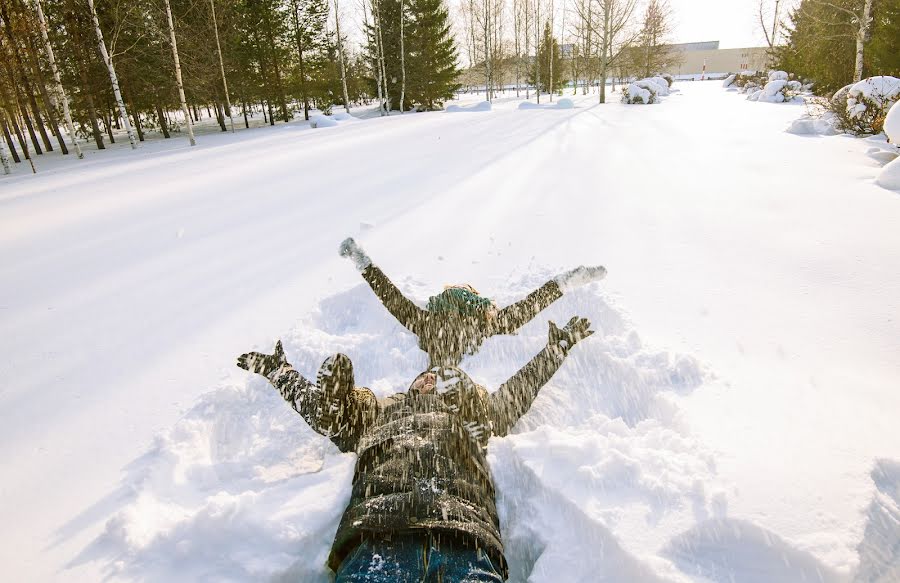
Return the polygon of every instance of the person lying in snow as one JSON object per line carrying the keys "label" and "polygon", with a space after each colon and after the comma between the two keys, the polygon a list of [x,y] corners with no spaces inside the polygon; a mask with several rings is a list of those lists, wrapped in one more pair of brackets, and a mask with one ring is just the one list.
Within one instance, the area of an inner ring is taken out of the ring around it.
{"label": "person lying in snow", "polygon": [[458,366],[464,355],[476,353],[486,338],[499,334],[513,334],[566,292],[577,287],[603,278],[607,271],[601,266],[575,268],[552,279],[520,301],[499,310],[491,299],[482,296],[470,285],[449,285],[441,294],[431,297],[425,310],[406,298],[351,237],[340,245],[340,255],[352,259],[363,277],[388,310],[398,321],[418,338],[420,348],[429,355],[429,366]]}
{"label": "person lying in snow", "polygon": [[490,435],[504,436],[527,411],[541,388],[551,379],[573,347],[592,333],[588,320],[575,317],[562,330],[550,321],[548,343],[542,351],[491,395],[456,367],[436,367],[419,375],[405,393],[397,393],[379,402],[370,389],[355,386],[351,359],[341,353],[327,358],[320,369],[314,385],[289,365],[279,340],[272,355],[253,352],[241,355],[237,363],[241,368],[265,376],[312,428],[330,439],[343,452],[354,452],[358,455],[350,501],[342,516],[327,563],[336,574],[336,582],[402,583],[407,581],[478,582],[503,582],[507,576],[492,479],[487,465],[486,450]]}

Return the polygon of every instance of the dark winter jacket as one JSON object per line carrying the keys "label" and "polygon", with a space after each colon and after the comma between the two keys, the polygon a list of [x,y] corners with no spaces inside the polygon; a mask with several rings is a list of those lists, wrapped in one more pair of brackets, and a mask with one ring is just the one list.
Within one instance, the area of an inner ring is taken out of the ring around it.
{"label": "dark winter jacket", "polygon": [[457,312],[432,312],[420,307],[404,296],[379,267],[371,263],[361,271],[363,277],[388,310],[401,324],[418,337],[419,347],[429,355],[429,366],[458,366],[463,356],[476,353],[486,338],[499,334],[513,334],[551,304],[563,295],[556,280],[549,281],[522,300],[500,310],[492,317],[486,317],[484,313],[469,315]]}
{"label": "dark winter jacket", "polygon": [[315,386],[287,365],[271,376],[271,381],[313,429],[330,438],[343,452],[354,451],[358,456],[350,503],[341,520],[328,563],[334,571],[363,538],[384,538],[396,534],[424,532],[450,537],[484,549],[505,575],[506,569],[495,502],[494,489],[485,455],[488,438],[492,435],[504,436],[529,408],[541,387],[555,374],[565,357],[563,349],[550,344],[491,395],[456,368],[436,369],[439,380],[438,392],[420,394],[411,389],[378,403],[370,389],[352,387],[352,368],[347,357],[340,354],[325,361]]}

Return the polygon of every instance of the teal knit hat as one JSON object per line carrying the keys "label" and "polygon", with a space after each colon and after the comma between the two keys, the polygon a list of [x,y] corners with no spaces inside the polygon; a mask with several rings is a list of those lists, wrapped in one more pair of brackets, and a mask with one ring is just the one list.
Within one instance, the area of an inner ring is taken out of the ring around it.
{"label": "teal knit hat", "polygon": [[488,298],[479,295],[467,289],[460,287],[449,287],[439,294],[430,298],[427,305],[428,311],[434,313],[455,313],[467,316],[481,315],[493,307],[493,302]]}

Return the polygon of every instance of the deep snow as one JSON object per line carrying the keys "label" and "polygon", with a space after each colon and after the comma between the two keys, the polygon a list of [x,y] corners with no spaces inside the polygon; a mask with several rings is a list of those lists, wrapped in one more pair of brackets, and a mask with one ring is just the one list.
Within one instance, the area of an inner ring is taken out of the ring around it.
{"label": "deep snow", "polygon": [[9,579],[30,581],[163,580],[323,580],[322,564],[349,489],[354,460],[311,432],[263,381],[235,368],[234,357],[248,349],[269,350],[280,336],[295,367],[311,376],[326,354],[341,350],[353,357],[360,379],[382,395],[404,387],[425,363],[413,340],[379,306],[336,246],[350,234],[420,303],[445,283],[467,281],[504,303],[516,300],[557,272],[582,264],[605,264],[607,280],[573,292],[514,337],[493,339],[463,367],[493,389],[535,353],[546,336],[546,319],[562,322],[575,313],[591,318],[598,333],[578,348],[511,437],[492,440],[490,453],[513,578],[522,581],[715,581],[896,581],[900,442],[900,358],[900,196],[873,184],[880,166],[865,155],[866,140],[791,135],[782,130],[804,112],[802,106],[751,103],[709,82],[676,84],[680,91],[653,108],[636,108],[575,96],[574,109],[521,112],[515,99],[497,100],[490,111],[403,115],[311,131],[300,123],[236,134],[204,136],[195,150],[172,141],[90,156],[86,162],[40,160],[42,174],[0,180],[0,373],[2,377],[0,560]]}

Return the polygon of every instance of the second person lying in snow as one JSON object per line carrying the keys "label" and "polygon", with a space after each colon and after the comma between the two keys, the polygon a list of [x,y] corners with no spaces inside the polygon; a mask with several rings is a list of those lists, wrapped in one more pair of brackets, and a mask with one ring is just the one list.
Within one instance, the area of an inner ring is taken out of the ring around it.
{"label": "second person lying in snow", "polygon": [[380,268],[374,265],[364,251],[351,237],[340,245],[340,254],[353,260],[363,277],[387,309],[398,321],[418,338],[420,348],[428,354],[430,366],[459,366],[463,356],[476,353],[486,338],[500,334],[513,334],[570,289],[604,278],[606,271],[603,266],[589,267],[581,266],[555,277],[520,301],[499,310],[491,299],[480,295],[471,285],[447,286],[443,292],[430,298],[426,308],[421,308],[401,293]]}

